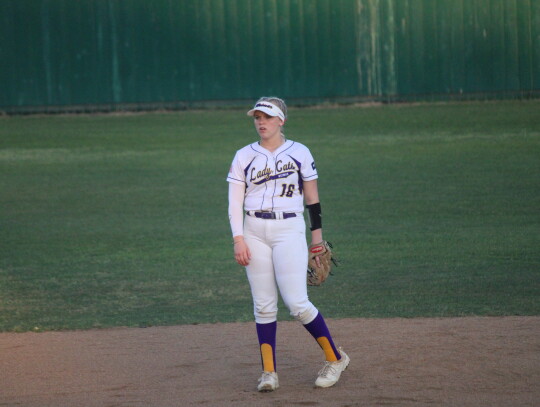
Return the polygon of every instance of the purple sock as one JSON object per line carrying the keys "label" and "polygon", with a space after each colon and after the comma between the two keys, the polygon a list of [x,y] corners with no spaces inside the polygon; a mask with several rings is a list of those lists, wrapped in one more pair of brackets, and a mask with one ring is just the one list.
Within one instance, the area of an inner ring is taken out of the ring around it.
{"label": "purple sock", "polygon": [[326,359],[329,361],[341,360],[341,355],[335,346],[333,340],[326,324],[322,315],[318,313],[317,317],[311,322],[303,326],[308,330],[308,331],[317,341],[325,353]]}
{"label": "purple sock", "polygon": [[263,368],[263,371],[277,371],[275,353],[276,336],[277,328],[277,321],[274,322],[266,324],[256,324],[258,338],[260,346],[261,354],[261,360]]}

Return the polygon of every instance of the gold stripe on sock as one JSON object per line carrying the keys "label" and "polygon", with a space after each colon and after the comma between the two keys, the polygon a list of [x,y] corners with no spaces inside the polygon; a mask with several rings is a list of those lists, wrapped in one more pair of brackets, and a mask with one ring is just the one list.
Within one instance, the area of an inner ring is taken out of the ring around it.
{"label": "gold stripe on sock", "polygon": [[270,372],[274,372],[275,370],[273,355],[273,350],[271,345],[264,343],[261,346],[261,354],[263,363],[263,367],[264,371]]}
{"label": "gold stripe on sock", "polygon": [[325,354],[326,360],[330,362],[334,362],[338,360],[337,356],[334,351],[327,337],[318,337],[317,341],[323,350]]}

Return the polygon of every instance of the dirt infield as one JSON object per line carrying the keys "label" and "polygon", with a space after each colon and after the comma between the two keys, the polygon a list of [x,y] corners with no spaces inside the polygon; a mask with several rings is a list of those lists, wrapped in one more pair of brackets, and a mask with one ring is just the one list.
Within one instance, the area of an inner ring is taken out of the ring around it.
{"label": "dirt infield", "polygon": [[213,406],[525,406],[537,406],[540,399],[540,317],[473,317],[434,319],[353,319],[327,320],[336,340],[350,355],[351,363],[336,386],[326,389],[313,389],[313,382],[323,361],[322,351],[298,322],[279,322],[278,327],[277,356],[281,387],[274,393],[257,393],[256,388],[260,367],[254,323],[243,323],[39,333],[0,334],[0,406]]}

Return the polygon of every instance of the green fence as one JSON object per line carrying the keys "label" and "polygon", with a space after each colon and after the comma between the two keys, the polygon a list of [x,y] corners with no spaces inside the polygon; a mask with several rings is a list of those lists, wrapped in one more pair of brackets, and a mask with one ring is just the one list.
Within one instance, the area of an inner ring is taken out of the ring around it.
{"label": "green fence", "polygon": [[182,106],[254,99],[263,94],[275,94],[297,101],[342,100],[405,100],[427,98],[538,96],[540,85],[540,0],[76,0],[2,0],[0,6],[0,109],[9,112],[85,107],[113,109],[123,106]]}

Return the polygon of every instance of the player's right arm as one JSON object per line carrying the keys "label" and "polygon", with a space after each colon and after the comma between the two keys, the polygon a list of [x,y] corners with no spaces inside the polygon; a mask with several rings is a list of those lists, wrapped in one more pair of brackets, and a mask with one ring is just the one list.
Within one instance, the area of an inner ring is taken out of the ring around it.
{"label": "player's right arm", "polygon": [[229,218],[233,235],[234,253],[237,263],[243,266],[247,266],[251,258],[250,250],[244,240],[243,231],[243,204],[245,192],[245,184],[241,184],[229,182]]}

